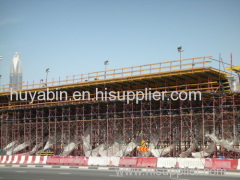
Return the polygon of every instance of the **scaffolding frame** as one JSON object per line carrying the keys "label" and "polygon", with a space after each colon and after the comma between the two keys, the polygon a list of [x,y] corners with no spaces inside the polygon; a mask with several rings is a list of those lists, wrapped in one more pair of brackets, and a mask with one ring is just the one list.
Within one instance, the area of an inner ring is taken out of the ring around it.
{"label": "scaffolding frame", "polygon": [[[205,134],[211,134],[215,136],[219,139],[235,143],[231,146],[235,149],[239,149],[240,121],[240,96],[231,92],[227,79],[228,74],[210,67],[205,67],[207,57],[197,58],[202,67],[195,67],[195,59],[187,59],[192,61],[191,68],[184,69],[184,60],[167,62],[171,66],[166,66],[170,71],[160,71],[164,63],[160,63],[143,66],[138,66],[141,70],[137,71],[138,75],[134,74],[136,71],[133,67],[125,69],[130,70],[130,75],[125,77],[126,72],[122,68],[121,78],[117,77],[117,73],[111,73],[111,78],[101,80],[89,75],[89,81],[84,81],[57,86],[49,86],[50,89],[58,88],[72,93],[76,90],[84,90],[88,89],[91,93],[91,98],[94,98],[94,88],[123,91],[129,90],[134,91],[150,88],[153,90],[173,92],[174,91],[202,91],[203,95],[202,100],[195,101],[181,100],[174,101],[166,99],[159,101],[141,101],[138,103],[131,101],[127,103],[123,101],[105,101],[97,100],[91,101],[83,100],[75,101],[71,100],[59,101],[34,101],[31,105],[29,102],[9,101],[9,92],[1,92],[0,95],[1,102],[0,107],[0,149],[2,149],[12,142],[19,142],[15,145],[30,141],[30,145],[16,153],[28,153],[37,145],[39,150],[43,150],[47,142],[53,144],[48,148],[58,155],[62,153],[64,148],[71,142],[75,143],[74,149],[70,154],[76,156],[85,156],[83,137],[89,132],[90,136],[90,148],[91,152],[102,144],[108,155],[113,153],[109,148],[116,142],[123,145],[133,142],[139,145],[142,140],[146,141],[149,144],[156,141],[154,145],[154,149],[163,149],[170,146],[174,146],[168,154],[162,156],[174,157],[178,157],[185,153],[195,145],[192,152],[197,152],[204,151],[213,141]],[[232,150],[228,150],[224,147],[220,146],[215,143],[214,150],[208,157],[216,157],[223,156],[233,158],[239,158],[239,152]],[[41,87],[33,90],[31,86],[26,86],[28,91],[41,90],[46,90],[46,87]],[[126,156],[137,156],[138,152],[136,148]],[[109,72],[117,72],[117,70],[109,70]],[[191,153],[187,153],[187,157],[191,157]],[[175,65],[176,62],[182,65]],[[101,78],[102,74],[96,77]],[[153,67],[145,69],[144,67]],[[149,73],[142,72],[152,71]],[[158,68],[154,67],[156,64]]]}

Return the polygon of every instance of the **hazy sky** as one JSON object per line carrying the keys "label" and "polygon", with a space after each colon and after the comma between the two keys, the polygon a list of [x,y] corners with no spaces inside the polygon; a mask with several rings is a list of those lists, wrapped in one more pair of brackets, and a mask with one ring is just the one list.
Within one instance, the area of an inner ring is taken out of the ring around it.
{"label": "hazy sky", "polygon": [[103,62],[106,60],[110,61],[108,69],[124,67],[175,60],[179,58],[177,50],[178,45],[184,47],[183,58],[187,58],[212,55],[217,59],[220,52],[224,61],[229,61],[230,57],[230,53],[233,53],[234,63],[240,65],[240,0],[121,0],[0,0],[0,56],[4,56],[1,64],[2,84],[9,84],[9,77],[10,65],[15,52],[19,52],[23,67],[23,81],[38,81],[45,78],[45,69],[50,68],[49,78],[53,78],[63,77],[70,75],[79,74],[104,70]]}

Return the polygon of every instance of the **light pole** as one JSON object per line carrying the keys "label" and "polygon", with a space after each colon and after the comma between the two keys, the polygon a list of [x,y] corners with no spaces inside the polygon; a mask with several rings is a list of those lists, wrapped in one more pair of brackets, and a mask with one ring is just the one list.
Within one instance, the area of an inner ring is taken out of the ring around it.
{"label": "light pole", "polygon": [[46,80],[45,81],[47,86],[47,84],[48,73],[50,72],[49,68],[48,67],[46,70]]}
{"label": "light pole", "polygon": [[177,49],[180,55],[180,61],[181,59],[181,53],[185,50],[182,50],[182,46],[179,46]]}
{"label": "light pole", "polygon": [[108,60],[104,62],[105,68],[105,80],[106,78],[107,65],[109,65],[109,61]]}

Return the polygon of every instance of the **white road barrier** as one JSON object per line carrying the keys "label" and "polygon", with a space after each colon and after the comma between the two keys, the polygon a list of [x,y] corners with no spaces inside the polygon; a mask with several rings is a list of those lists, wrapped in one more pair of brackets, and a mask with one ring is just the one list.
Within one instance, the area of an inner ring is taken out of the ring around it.
{"label": "white road barrier", "polygon": [[88,164],[89,165],[105,166],[118,166],[119,164],[120,157],[89,157]]}
{"label": "white road barrier", "polygon": [[204,169],[205,163],[205,159],[203,158],[177,158],[177,160],[179,164],[179,168],[184,168],[188,167],[189,168],[193,168]]}
{"label": "white road barrier", "polygon": [[176,167],[177,161],[177,159],[175,158],[158,158],[157,165],[157,167],[166,167],[167,168]]}
{"label": "white road barrier", "polygon": [[240,170],[240,159],[238,159],[238,163],[237,170]]}

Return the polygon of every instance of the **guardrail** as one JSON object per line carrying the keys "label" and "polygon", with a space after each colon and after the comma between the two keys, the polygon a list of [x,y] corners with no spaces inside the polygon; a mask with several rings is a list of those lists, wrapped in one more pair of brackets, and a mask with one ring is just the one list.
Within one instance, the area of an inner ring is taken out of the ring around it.
{"label": "guardrail", "polygon": [[115,69],[90,73],[77,75],[67,76],[65,80],[60,80],[60,76],[56,82],[54,79],[50,82],[45,82],[39,81],[39,83],[35,83],[34,81],[31,83],[27,82],[23,82],[12,84],[2,85],[0,88],[0,92],[7,92],[11,90],[11,88],[14,90],[19,90],[39,88],[49,86],[57,86],[69,84],[74,83],[82,83],[88,81],[106,80],[109,79],[125,77],[132,77],[130,76],[149,74],[176,70],[191,69],[198,67],[205,67],[205,63],[209,63],[212,61],[206,61],[206,59],[213,57],[211,56],[206,56],[202,57],[199,57],[187,59],[173,61],[158,63],[144,65]]}

